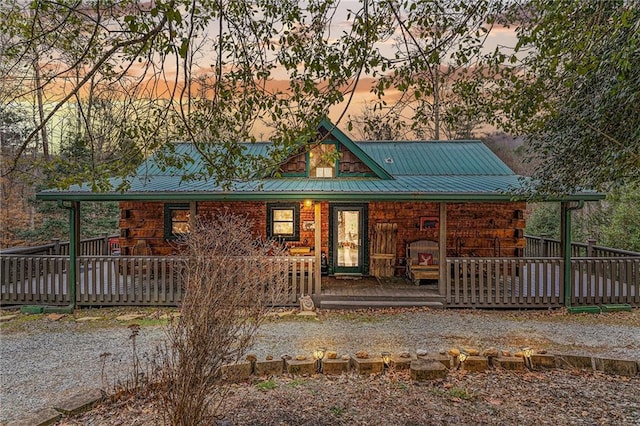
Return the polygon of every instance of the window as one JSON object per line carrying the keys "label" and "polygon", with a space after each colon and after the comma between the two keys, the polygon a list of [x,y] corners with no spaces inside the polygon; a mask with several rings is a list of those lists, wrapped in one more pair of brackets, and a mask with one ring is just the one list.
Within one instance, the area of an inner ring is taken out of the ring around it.
{"label": "window", "polygon": [[185,203],[183,204],[165,204],[164,221],[164,235],[166,240],[177,239],[182,235],[190,233],[190,208],[189,204]]}
{"label": "window", "polygon": [[288,241],[297,241],[299,238],[299,204],[277,204],[267,204],[267,236],[270,238],[275,238]]}
{"label": "window", "polygon": [[336,144],[321,144],[311,149],[309,153],[309,177],[326,178],[330,178],[335,176],[335,170],[337,155]]}

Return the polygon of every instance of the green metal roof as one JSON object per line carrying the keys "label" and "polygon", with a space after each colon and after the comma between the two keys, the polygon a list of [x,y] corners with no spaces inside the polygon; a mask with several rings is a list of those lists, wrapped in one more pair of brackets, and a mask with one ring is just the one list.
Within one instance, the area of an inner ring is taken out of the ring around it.
{"label": "green metal roof", "polygon": [[[156,155],[150,157],[137,168],[136,176],[179,176],[193,174],[201,170],[203,163],[201,156],[192,143],[179,142],[172,143],[170,147],[163,147],[167,151],[173,151],[172,155],[183,158],[187,156],[193,160],[184,164],[181,169],[176,167],[167,167],[163,170],[158,161],[155,161]],[[257,142],[255,143],[245,143],[241,144],[242,154],[249,156],[269,157],[273,144],[269,142]]]}
{"label": "green metal roof", "polygon": [[412,142],[361,142],[357,144],[371,157],[380,164],[393,176],[404,175],[456,176],[489,175],[514,175],[513,171],[480,141],[430,141]]}
{"label": "green metal roof", "polygon": [[[134,177],[130,190],[124,193],[104,192],[93,192],[87,187],[76,187],[66,191],[44,191],[37,194],[37,199],[48,200],[75,200],[79,201],[110,200],[202,201],[211,200],[298,200],[310,198],[317,200],[352,201],[416,200],[429,201],[510,201],[513,197],[508,191],[521,185],[518,176],[399,176],[391,181],[374,178],[319,179],[297,178],[267,179],[237,183],[228,191],[214,186],[210,181],[180,181],[180,177],[158,176]],[[576,200],[596,200],[604,198],[600,193],[583,193],[561,198],[565,201]]]}
{"label": "green metal roof", "polygon": [[[427,175],[431,176],[510,175],[515,174],[499,158],[480,141],[425,141],[419,142],[410,141],[406,142],[357,142],[353,144],[381,168],[391,178],[401,175]],[[173,147],[176,155],[192,157],[195,161],[185,164],[182,170],[174,167],[163,170],[152,156],[139,167],[136,174],[140,176],[155,176],[180,175],[197,172],[201,167],[201,157],[191,143],[174,143]],[[268,157],[272,146],[271,142],[242,143],[243,152],[247,155]]]}
{"label": "green metal roof", "polygon": [[[345,177],[325,178],[289,177],[258,179],[234,183],[226,190],[216,185],[213,179],[190,180],[183,181],[182,175],[197,172],[201,166],[201,157],[193,145],[188,143],[179,143],[172,146],[176,154],[190,157],[195,161],[186,164],[182,170],[175,168],[161,169],[155,155],[145,161],[130,180],[130,189],[126,192],[94,192],[86,185],[72,187],[67,191],[49,190],[37,193],[37,199],[60,200],[195,200],[279,200],[313,198],[319,200],[369,200],[494,201],[506,201],[512,199],[513,192],[521,187],[521,178],[513,173],[498,157],[479,141],[360,142],[355,143],[334,127],[327,127],[334,137],[375,171],[376,177]],[[242,148],[247,155],[269,156],[272,143],[243,143]],[[600,193],[582,193],[562,200],[592,200],[604,198]],[[121,179],[111,179],[112,186],[116,187],[121,183]]]}

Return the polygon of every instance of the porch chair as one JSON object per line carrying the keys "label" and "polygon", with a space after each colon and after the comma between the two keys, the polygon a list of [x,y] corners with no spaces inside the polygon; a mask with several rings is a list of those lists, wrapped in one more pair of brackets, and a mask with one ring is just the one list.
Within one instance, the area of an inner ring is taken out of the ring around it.
{"label": "porch chair", "polygon": [[[150,247],[147,241],[143,240],[138,240],[135,245],[132,249],[132,256],[152,256],[152,252]],[[155,276],[153,266],[148,259],[146,260],[141,259],[136,261],[138,270],[140,275],[146,275]]]}
{"label": "porch chair", "polygon": [[437,242],[428,240],[418,240],[407,244],[406,249],[406,269],[407,277],[416,285],[420,285],[420,280],[424,279],[439,280],[439,245]]}
{"label": "porch chair", "polygon": [[132,255],[135,256],[150,256],[152,255],[150,246],[149,245],[147,241],[143,240],[138,240],[132,250]]}

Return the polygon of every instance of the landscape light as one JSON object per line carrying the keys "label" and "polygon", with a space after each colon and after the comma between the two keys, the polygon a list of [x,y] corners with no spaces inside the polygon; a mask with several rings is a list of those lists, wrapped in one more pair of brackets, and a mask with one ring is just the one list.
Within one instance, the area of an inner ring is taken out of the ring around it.
{"label": "landscape light", "polygon": [[316,362],[315,368],[317,373],[322,373],[322,360],[324,357],[326,350],[325,348],[321,347],[315,349],[314,354],[314,358]]}
{"label": "landscape light", "polygon": [[389,367],[390,365],[391,357],[391,353],[386,351],[381,353],[382,361],[383,361],[383,365],[385,369]]}
{"label": "landscape light", "polygon": [[469,356],[469,354],[468,353],[464,351],[460,351],[460,353],[458,356],[458,361],[459,361],[457,369],[460,369],[462,365],[467,359]]}
{"label": "landscape light", "polygon": [[533,350],[529,347],[525,347],[521,349],[525,363],[525,364],[527,368],[532,369],[532,362],[531,357],[533,353]]}

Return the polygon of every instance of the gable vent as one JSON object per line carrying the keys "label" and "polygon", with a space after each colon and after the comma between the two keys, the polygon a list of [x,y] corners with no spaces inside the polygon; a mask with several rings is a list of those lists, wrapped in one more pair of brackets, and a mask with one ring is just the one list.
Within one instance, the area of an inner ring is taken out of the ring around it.
{"label": "gable vent", "polygon": [[392,157],[388,157],[384,159],[385,163],[389,164],[393,164],[394,162],[393,158]]}

